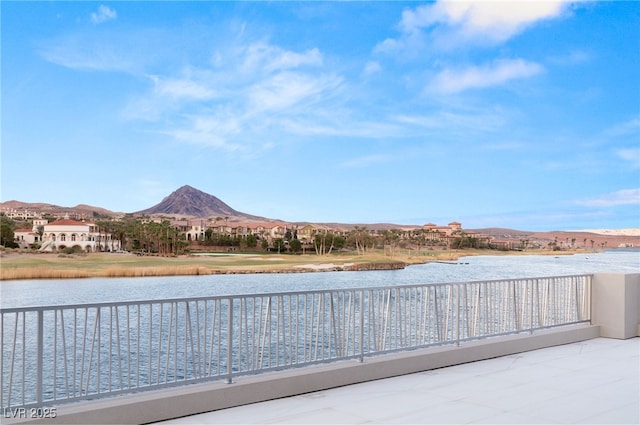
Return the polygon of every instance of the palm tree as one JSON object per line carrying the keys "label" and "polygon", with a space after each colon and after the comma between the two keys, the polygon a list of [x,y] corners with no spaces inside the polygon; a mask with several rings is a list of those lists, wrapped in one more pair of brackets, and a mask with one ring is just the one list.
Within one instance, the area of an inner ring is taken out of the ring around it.
{"label": "palm tree", "polygon": [[354,230],[350,231],[350,237],[353,238],[357,253],[363,256],[366,251],[367,243],[369,238],[369,234],[366,227],[355,226]]}

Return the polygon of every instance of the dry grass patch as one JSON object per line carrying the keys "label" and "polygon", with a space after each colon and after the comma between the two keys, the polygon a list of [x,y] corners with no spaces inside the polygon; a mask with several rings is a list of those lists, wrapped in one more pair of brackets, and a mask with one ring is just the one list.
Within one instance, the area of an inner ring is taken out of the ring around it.
{"label": "dry grass patch", "polygon": [[18,280],[41,279],[66,279],[85,278],[92,277],[92,275],[89,271],[72,269],[60,269],[40,267],[38,268],[21,268],[5,269],[4,267],[0,269],[0,280]]}
{"label": "dry grass patch", "polygon": [[121,268],[113,267],[97,272],[97,276],[104,277],[142,277],[165,276],[177,276],[200,275],[204,275],[211,274],[211,270],[200,266],[163,266],[161,267],[143,267]]}

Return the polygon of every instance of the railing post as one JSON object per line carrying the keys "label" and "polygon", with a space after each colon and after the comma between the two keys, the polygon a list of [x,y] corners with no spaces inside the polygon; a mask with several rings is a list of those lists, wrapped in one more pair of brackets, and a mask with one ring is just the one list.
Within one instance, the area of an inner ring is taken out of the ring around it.
{"label": "railing post", "polygon": [[456,290],[456,307],[457,311],[456,316],[456,346],[460,347],[460,318],[461,314],[460,303],[460,283],[455,286]]}
{"label": "railing post", "polygon": [[364,297],[364,290],[360,290],[360,306],[359,319],[360,323],[359,325],[360,329],[359,332],[360,348],[359,346],[360,351],[358,360],[361,364],[364,359],[364,310],[365,306]]}
{"label": "railing post", "polygon": [[43,327],[43,310],[37,310],[37,319],[36,362],[36,401],[38,405],[41,405],[43,401],[43,359],[44,355],[43,336],[44,332]]}
{"label": "railing post", "polygon": [[530,297],[529,316],[529,328],[530,330],[529,332],[532,336],[533,332],[533,327],[534,305],[534,287],[533,280],[529,279],[528,278],[527,283]]}
{"label": "railing post", "polygon": [[233,339],[233,298],[229,297],[228,300],[227,323],[228,324],[227,335],[227,374],[226,383],[231,385],[232,381],[232,372],[233,350],[233,345],[232,347]]}
{"label": "railing post", "polygon": [[594,275],[592,274],[586,277],[585,288],[585,306],[587,310],[588,319],[590,324],[593,325],[593,320],[592,316],[593,316],[592,306],[593,282]]}

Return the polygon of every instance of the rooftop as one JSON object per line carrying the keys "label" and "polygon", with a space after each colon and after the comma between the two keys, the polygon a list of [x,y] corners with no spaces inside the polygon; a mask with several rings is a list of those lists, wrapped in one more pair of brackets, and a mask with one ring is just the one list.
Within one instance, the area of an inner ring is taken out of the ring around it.
{"label": "rooftop", "polygon": [[61,219],[47,224],[47,226],[91,226],[95,225],[93,223],[83,222],[78,221],[70,219]]}
{"label": "rooftop", "polygon": [[640,423],[640,337],[626,340],[599,338],[423,372],[358,384],[191,416],[163,422],[163,424],[192,424],[223,423],[227,424],[292,423],[304,424],[315,423],[331,424],[390,423]]}

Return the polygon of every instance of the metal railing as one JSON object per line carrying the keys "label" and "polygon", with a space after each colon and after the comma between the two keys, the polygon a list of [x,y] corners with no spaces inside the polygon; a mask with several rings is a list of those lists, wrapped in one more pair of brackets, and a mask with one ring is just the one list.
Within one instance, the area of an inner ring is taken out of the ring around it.
{"label": "metal railing", "polygon": [[472,340],[586,322],[590,321],[591,275],[568,276],[442,284],[415,285],[198,298],[0,309],[0,387],[0,404],[2,408],[43,406],[209,380],[223,379],[229,381],[238,376],[346,359],[362,360],[367,356],[417,348],[460,343]]}

